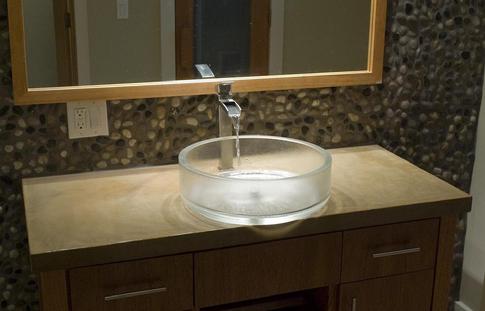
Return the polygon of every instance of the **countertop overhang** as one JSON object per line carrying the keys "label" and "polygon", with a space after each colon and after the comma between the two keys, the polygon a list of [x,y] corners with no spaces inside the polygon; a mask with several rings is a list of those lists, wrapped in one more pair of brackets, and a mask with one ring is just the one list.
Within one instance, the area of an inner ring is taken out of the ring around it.
{"label": "countertop overhang", "polygon": [[333,157],[331,197],[326,207],[310,218],[290,223],[271,226],[239,226],[216,223],[198,217],[185,208],[179,194],[178,165],[170,165],[24,179],[23,190],[32,268],[37,272],[55,270],[206,250],[343,230],[436,217],[467,212],[471,210],[471,196],[378,146],[368,146],[344,148],[330,150]]}

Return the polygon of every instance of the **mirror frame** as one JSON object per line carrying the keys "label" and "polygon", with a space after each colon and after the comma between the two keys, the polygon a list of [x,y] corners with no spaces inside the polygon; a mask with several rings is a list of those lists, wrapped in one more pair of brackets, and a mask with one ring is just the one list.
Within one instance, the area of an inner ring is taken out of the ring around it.
{"label": "mirror frame", "polygon": [[113,84],[32,88],[28,86],[23,9],[23,0],[8,0],[8,8],[14,99],[16,105],[60,103],[71,101],[104,99],[102,100],[113,100],[198,95],[215,94],[217,83],[232,81],[234,93],[241,92],[266,91],[341,86],[378,84],[382,82],[387,0],[371,0],[371,11],[369,35],[368,62],[366,70],[318,73],[276,75],[184,80],[153,82]]}

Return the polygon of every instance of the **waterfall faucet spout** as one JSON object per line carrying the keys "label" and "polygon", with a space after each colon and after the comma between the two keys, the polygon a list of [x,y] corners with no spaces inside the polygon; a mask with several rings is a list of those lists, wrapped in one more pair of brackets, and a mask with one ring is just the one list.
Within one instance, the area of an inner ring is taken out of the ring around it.
{"label": "waterfall faucet spout", "polygon": [[228,117],[232,118],[236,118],[240,117],[241,113],[241,109],[237,102],[232,99],[232,85],[229,83],[221,83],[223,84],[219,84],[217,89],[219,102],[222,107],[226,113]]}
{"label": "waterfall faucet spout", "polygon": [[233,124],[234,120],[239,119],[241,115],[241,107],[237,103],[232,97],[232,87],[231,83],[220,83],[217,88],[217,92],[219,103],[219,136],[231,136],[233,132]]}
{"label": "waterfall faucet spout", "polygon": [[[241,108],[232,97],[232,87],[231,83],[220,83],[217,88],[217,92],[219,104],[218,110],[219,132],[219,137],[232,136],[234,126],[239,127],[239,121],[241,114]],[[226,141],[221,144],[220,165],[220,169],[228,169],[233,167],[234,148],[231,141]]]}

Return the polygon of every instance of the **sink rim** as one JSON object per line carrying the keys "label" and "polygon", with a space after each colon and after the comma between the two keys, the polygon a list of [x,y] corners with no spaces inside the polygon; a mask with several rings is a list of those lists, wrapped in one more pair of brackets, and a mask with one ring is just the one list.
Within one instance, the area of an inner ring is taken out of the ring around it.
{"label": "sink rim", "polygon": [[[304,174],[280,178],[271,180],[286,180],[299,179],[308,176],[314,175],[323,171],[327,170],[331,167],[333,159],[329,151],[317,145],[302,140],[284,137],[267,135],[240,135],[239,140],[248,139],[277,140],[299,144],[310,148],[321,154],[324,158],[324,164]],[[234,180],[234,178],[211,174],[200,170],[190,165],[187,161],[187,154],[196,148],[206,144],[228,140],[236,140],[237,136],[227,136],[223,137],[219,137],[203,140],[192,144],[184,148],[178,155],[179,165],[190,172],[209,178],[221,180]],[[246,179],[238,179],[239,181],[243,182],[266,181],[263,179],[254,179],[248,178]]]}
{"label": "sink rim", "polygon": [[301,210],[290,212],[277,214],[259,215],[235,213],[221,212],[205,206],[200,205],[182,196],[182,199],[186,208],[197,216],[201,216],[207,219],[227,224],[240,225],[254,225],[258,226],[265,225],[275,225],[288,223],[290,222],[304,220],[309,218],[316,213],[322,210],[326,210],[328,207],[328,203],[330,199],[330,193],[326,198],[326,199],[311,206]]}

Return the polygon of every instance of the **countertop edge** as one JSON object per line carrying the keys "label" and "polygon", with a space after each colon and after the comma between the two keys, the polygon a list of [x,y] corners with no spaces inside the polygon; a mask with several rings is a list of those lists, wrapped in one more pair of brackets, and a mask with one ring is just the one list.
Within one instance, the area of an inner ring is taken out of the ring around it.
{"label": "countertop edge", "polygon": [[[331,215],[325,215],[285,224],[266,227],[262,226],[253,226],[231,227],[212,231],[192,233],[146,240],[123,242],[115,244],[85,248],[71,249],[30,255],[31,265],[33,272],[40,272],[71,269],[80,267],[165,256],[252,244],[327,233],[388,224],[435,218],[451,214],[457,215],[471,211],[472,197],[468,194],[461,198],[417,204]],[[220,239],[221,231],[224,235],[224,239]]]}

